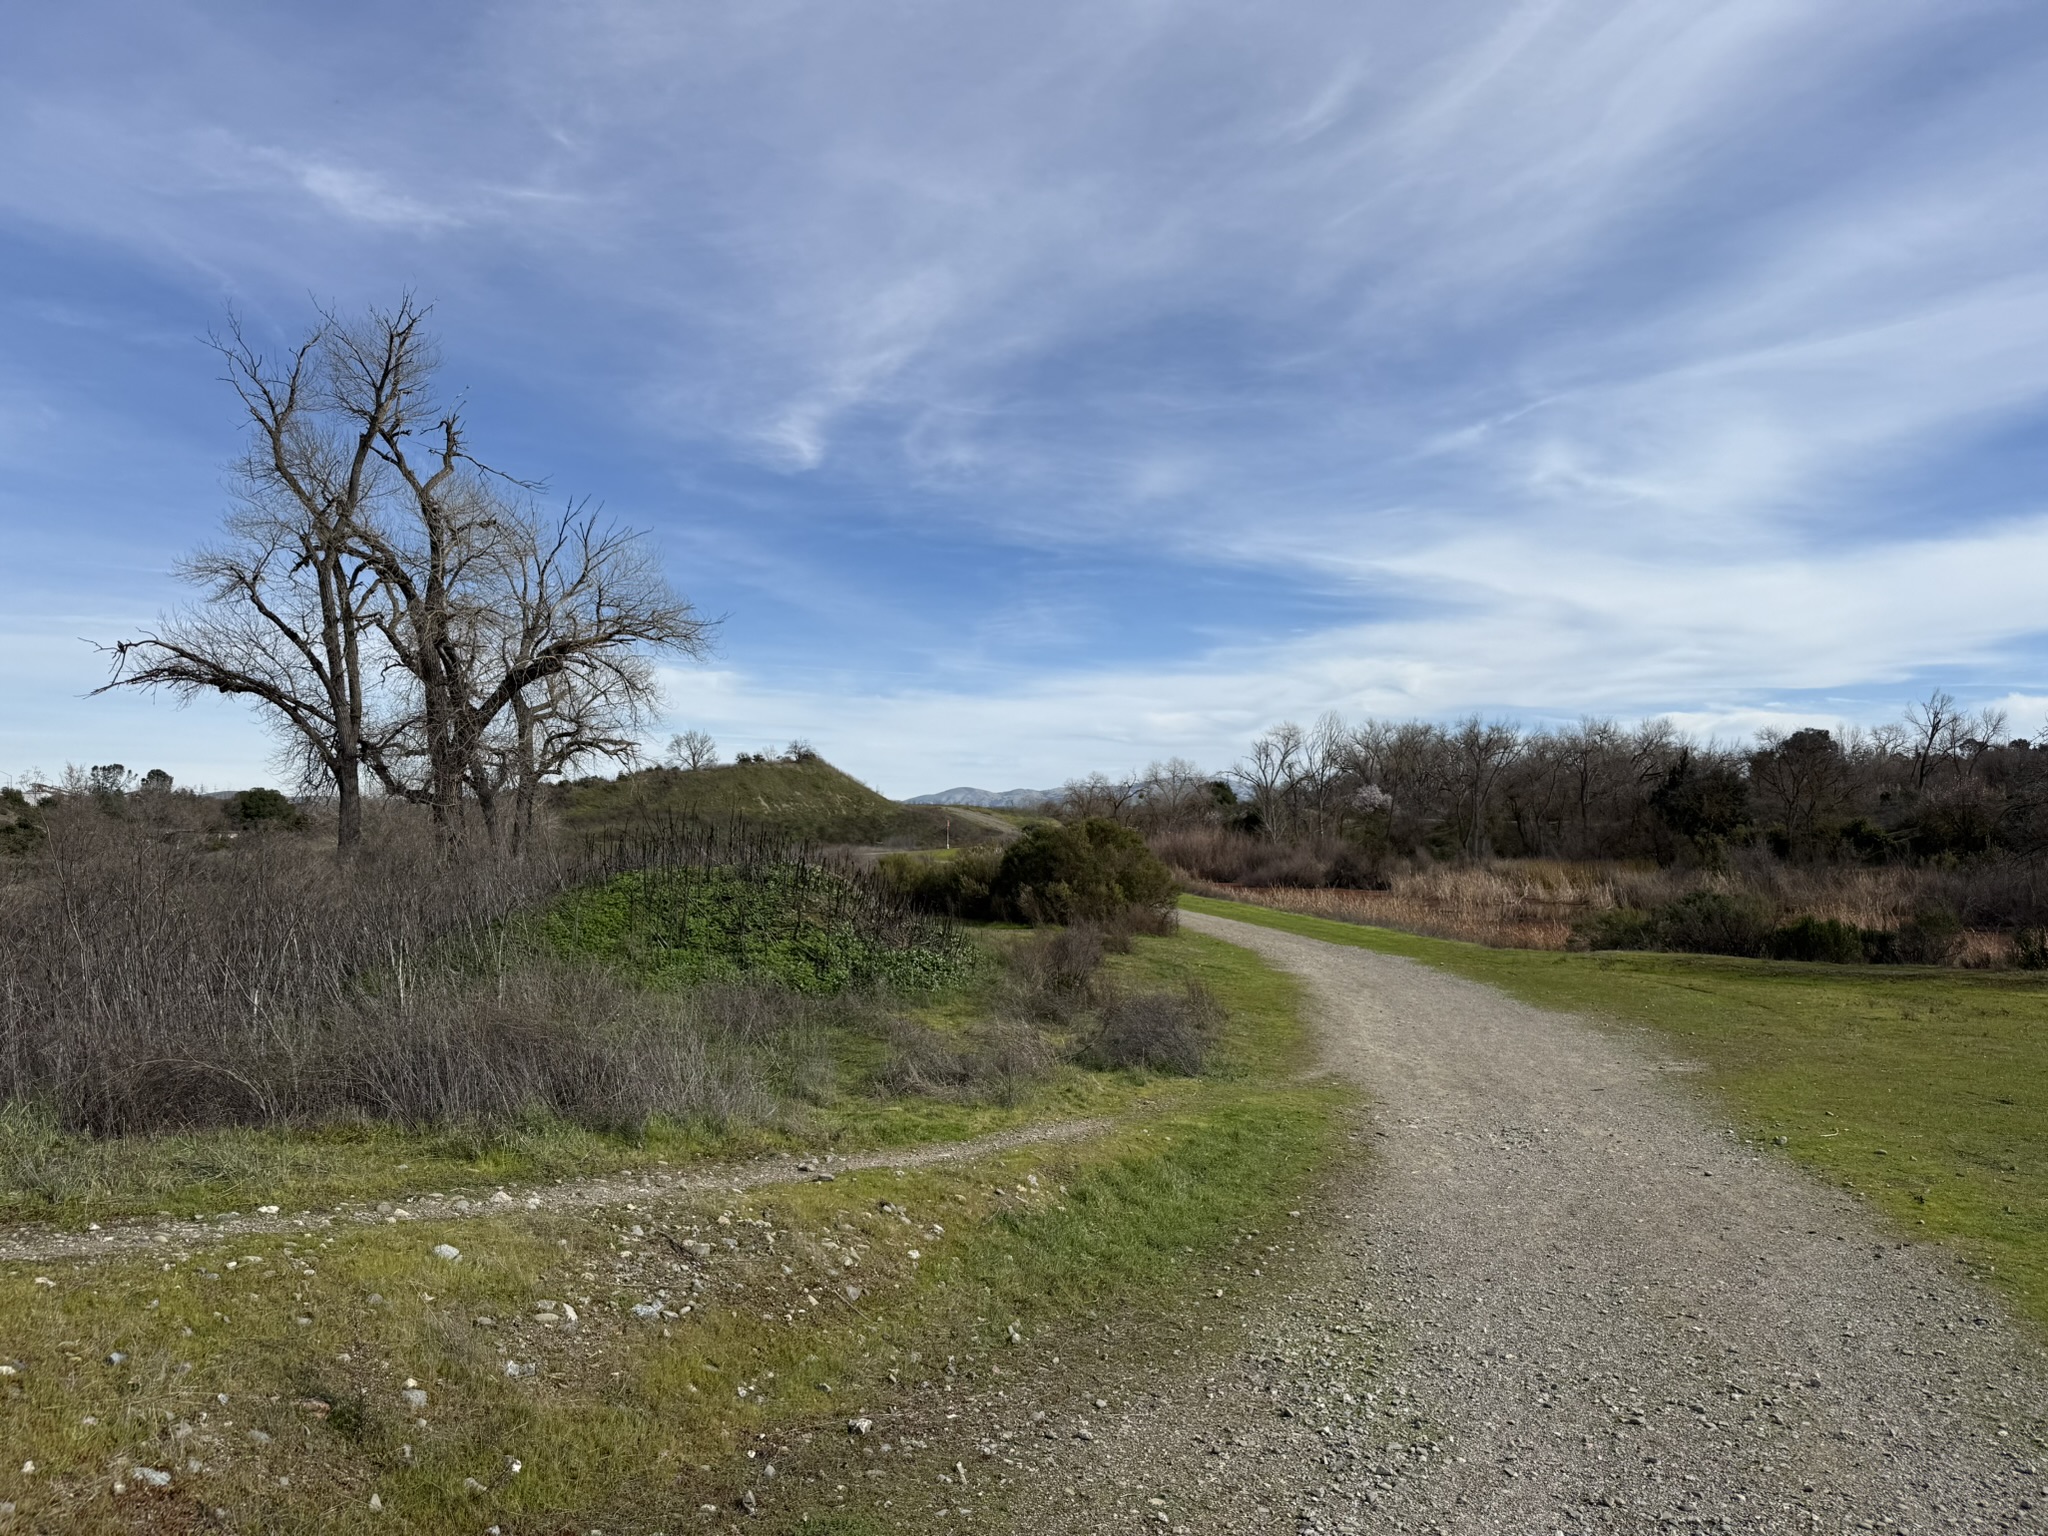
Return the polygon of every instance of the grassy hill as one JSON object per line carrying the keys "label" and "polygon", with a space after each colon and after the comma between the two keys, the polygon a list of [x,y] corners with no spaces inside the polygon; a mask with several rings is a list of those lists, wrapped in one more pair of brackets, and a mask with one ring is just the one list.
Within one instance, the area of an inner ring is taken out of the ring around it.
{"label": "grassy hill", "polygon": [[740,819],[753,826],[815,843],[938,848],[949,840],[953,846],[996,840],[1002,835],[990,817],[969,817],[937,807],[907,805],[892,801],[818,757],[797,761],[755,761],[689,771],[654,767],[607,779],[589,779],[562,787],[558,804],[569,826],[587,830],[610,830],[649,820],[693,816],[719,822]]}

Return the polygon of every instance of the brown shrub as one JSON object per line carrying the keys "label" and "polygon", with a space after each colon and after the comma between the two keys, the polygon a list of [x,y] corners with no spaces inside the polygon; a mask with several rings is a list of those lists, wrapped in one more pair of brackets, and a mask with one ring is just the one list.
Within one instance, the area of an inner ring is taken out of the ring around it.
{"label": "brown shrub", "polygon": [[1189,983],[1181,993],[1155,992],[1119,995],[1106,1002],[1094,1027],[1080,1040],[1076,1057],[1087,1065],[1109,1070],[1136,1069],[1191,1076],[1201,1073],[1220,1031],[1224,1013],[1211,995],[1197,983]]}
{"label": "brown shrub", "polygon": [[418,1124],[554,1114],[597,1127],[632,1128],[654,1114],[748,1120],[770,1113],[777,1095],[819,1096],[833,1084],[822,1007],[768,988],[713,987],[686,994],[643,993],[600,969],[517,948],[500,920],[549,898],[584,871],[574,853],[543,843],[518,860],[441,845],[407,808],[379,806],[361,854],[342,863],[311,834],[274,829],[229,840],[179,837],[81,801],[49,807],[38,849],[0,871],[0,1101],[31,1106],[62,1127],[106,1133],[371,1118]]}
{"label": "brown shrub", "polygon": [[1000,1017],[957,1035],[909,1019],[891,1018],[884,1027],[885,1054],[876,1085],[891,1094],[913,1094],[972,1102],[1018,1103],[1031,1086],[1047,1077],[1057,1064],[1057,1053],[1041,1031],[1026,1021]]}

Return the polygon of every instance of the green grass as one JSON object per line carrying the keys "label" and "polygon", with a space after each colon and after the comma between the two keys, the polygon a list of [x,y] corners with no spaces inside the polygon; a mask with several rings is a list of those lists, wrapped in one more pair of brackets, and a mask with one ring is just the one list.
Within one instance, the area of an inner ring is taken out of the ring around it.
{"label": "green grass", "polygon": [[1705,1079],[1752,1135],[1783,1150],[1819,1175],[1866,1196],[1912,1234],[1948,1242],[2038,1322],[2048,1326],[2048,981],[2026,973],[1801,964],[1644,953],[1581,954],[1489,948],[1190,896],[1185,908],[1420,961],[1546,1008],[1574,1011],[1654,1031],[1706,1067]]}
{"label": "green grass", "polygon": [[[760,1489],[765,1529],[891,1529],[804,1472],[838,1454],[848,1416],[908,1400],[922,1379],[1049,1357],[1071,1330],[1119,1317],[1119,1337],[1140,1341],[1150,1320],[1211,1306],[1209,1269],[1248,1222],[1307,1189],[1334,1153],[1344,1093],[1293,1078],[1309,1055],[1292,984],[1240,949],[1190,935],[1145,941],[1112,964],[1134,982],[1202,979],[1231,1012],[1222,1073],[1208,1079],[1104,1079],[1137,1114],[1108,1135],[943,1169],[872,1173],[653,1210],[616,1209],[573,1218],[538,1213],[245,1240],[192,1261],[0,1266],[0,1361],[14,1368],[0,1383],[0,1492],[33,1528],[181,1530],[218,1506],[231,1529],[416,1531],[694,1528],[698,1506]],[[573,1338],[529,1321],[542,1298],[575,1304],[582,1318]],[[168,1493],[138,1492],[128,1467],[172,1470]],[[642,1322],[629,1307],[664,1290],[677,1317]],[[661,1234],[714,1241],[712,1260],[682,1259]],[[429,1395],[417,1412],[400,1396],[410,1379]],[[766,1459],[791,1469],[787,1483],[765,1481]],[[534,1376],[507,1377],[505,1359],[536,1365]],[[439,1241],[462,1250],[453,1264],[428,1252]]]}
{"label": "green grass", "polygon": [[655,986],[687,986],[710,980],[761,979],[806,993],[831,993],[862,985],[926,991],[967,982],[975,973],[976,948],[952,926],[932,920],[890,920],[871,891],[837,873],[793,860],[740,866],[689,867],[631,872],[563,896],[531,927],[536,935],[560,953],[604,960]]}
{"label": "green grass", "polygon": [[[700,818],[715,822],[742,821],[755,829],[815,843],[937,847],[949,837],[945,809],[894,802],[819,758],[803,762],[752,762],[690,771],[656,768],[569,785],[562,791],[561,808],[570,827],[587,832],[634,831],[673,818]],[[1000,834],[955,815],[949,832],[953,844],[988,840]]]}

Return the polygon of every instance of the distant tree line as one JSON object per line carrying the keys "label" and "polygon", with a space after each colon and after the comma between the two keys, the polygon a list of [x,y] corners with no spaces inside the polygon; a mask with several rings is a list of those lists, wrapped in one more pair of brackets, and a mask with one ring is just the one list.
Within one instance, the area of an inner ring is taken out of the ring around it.
{"label": "distant tree line", "polygon": [[114,687],[162,688],[184,697],[218,693],[255,701],[275,729],[302,787],[334,798],[343,848],[361,840],[365,779],[388,795],[425,805],[445,837],[472,825],[516,845],[531,827],[539,785],[594,759],[630,760],[656,700],[654,653],[702,654],[711,626],[666,582],[642,537],[581,504],[549,516],[533,503],[538,484],[511,478],[475,456],[460,405],[438,394],[426,310],[409,298],[351,321],[328,313],[281,356],[266,356],[236,324],[213,342],[245,414],[249,446],[233,470],[237,500],[220,541],[186,560],[179,574],[203,592],[203,601],[114,646]]}
{"label": "distant tree line", "polygon": [[1109,817],[1152,833],[1207,825],[1283,842],[1343,844],[1377,853],[1439,859],[1539,856],[1714,863],[1735,847],[1766,849],[1787,861],[1929,861],[2048,851],[2048,751],[2007,733],[2000,713],[1966,711],[1938,690],[1893,724],[1838,733],[1818,728],[1762,732],[1747,743],[1700,742],[1661,719],[1634,726],[1592,719],[1564,728],[1533,728],[1473,717],[1454,724],[1325,716],[1311,728],[1283,722],[1255,740],[1245,758],[1224,774],[1205,774],[1177,759],[1127,780],[1094,775],[1065,786],[1062,815]]}

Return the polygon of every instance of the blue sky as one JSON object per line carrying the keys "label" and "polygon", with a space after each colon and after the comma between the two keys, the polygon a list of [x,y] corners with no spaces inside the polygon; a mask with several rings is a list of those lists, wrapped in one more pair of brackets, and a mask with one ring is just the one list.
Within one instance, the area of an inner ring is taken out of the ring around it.
{"label": "blue sky", "polygon": [[652,529],[676,584],[725,622],[715,660],[671,674],[669,728],[703,725],[730,750],[803,738],[888,792],[1043,783],[1177,753],[1218,766],[1279,718],[1355,713],[1670,716],[1705,734],[1777,722],[1883,719],[1937,683],[2039,730],[2048,695],[2048,13],[2039,4],[1838,0],[1240,5],[1114,0],[385,5],[85,4],[0,20],[0,775],[114,759],[217,785],[267,777],[267,738],[242,707],[82,697],[104,674],[87,641],[119,638],[181,598],[168,568],[216,527],[237,422],[201,336],[233,305],[260,335],[302,329],[316,299],[352,309],[412,289],[434,301],[448,367],[491,459]]}

